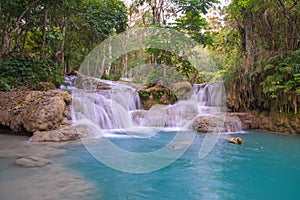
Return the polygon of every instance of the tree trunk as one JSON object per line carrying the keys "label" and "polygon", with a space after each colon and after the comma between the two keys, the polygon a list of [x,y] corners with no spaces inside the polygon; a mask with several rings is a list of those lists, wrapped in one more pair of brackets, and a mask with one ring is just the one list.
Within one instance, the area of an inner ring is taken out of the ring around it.
{"label": "tree trunk", "polygon": [[100,77],[97,78],[101,78],[103,75],[104,73],[106,76],[105,64],[106,58],[105,60],[106,56],[105,54],[106,50],[106,46],[104,42],[103,45],[103,49],[102,60],[100,73]]}
{"label": "tree trunk", "polygon": [[111,36],[109,39],[109,45],[108,43],[109,47],[109,50],[108,48],[109,52],[109,59],[107,73],[108,77],[110,75],[110,71],[112,66],[112,49],[111,40]]}
{"label": "tree trunk", "polygon": [[8,34],[4,33],[3,34],[1,48],[1,56],[7,55],[5,54],[8,52],[9,38]]}
{"label": "tree trunk", "polygon": [[251,10],[249,10],[245,16],[243,23],[244,24],[245,34],[245,49],[246,51],[245,74],[248,74],[252,69],[252,65],[254,61],[254,51],[255,47],[254,34],[254,29],[253,18]]}
{"label": "tree trunk", "polygon": [[123,69],[122,72],[122,77],[125,77],[128,67],[128,57],[127,53],[123,55],[122,60]]}
{"label": "tree trunk", "polygon": [[156,25],[157,23],[157,0],[154,0],[154,2],[151,6],[153,18],[153,22],[152,20],[153,25]]}
{"label": "tree trunk", "polygon": [[44,50],[46,41],[46,33],[47,27],[48,13],[48,9],[46,8],[44,8],[44,14],[43,29],[42,34],[43,32],[42,38],[42,42],[40,48],[40,59],[43,60],[45,56]]}
{"label": "tree trunk", "polygon": [[23,37],[22,45],[21,50],[21,54],[24,54],[25,52],[25,46],[27,37],[28,31],[26,30]]}
{"label": "tree trunk", "polygon": [[[61,63],[63,67],[65,63],[65,57],[64,59],[65,55],[65,51],[64,53],[65,49],[65,43],[66,27],[65,20],[63,17],[63,21],[62,25],[63,23],[62,27],[63,25],[62,30],[62,37],[61,52]],[[66,73],[68,73],[68,69],[64,67],[65,74]]]}
{"label": "tree trunk", "polygon": [[129,34],[127,34],[126,37],[126,39],[123,44],[123,50],[122,65],[122,77],[125,77],[126,73],[128,69],[128,52],[127,47],[128,49],[128,44]]}
{"label": "tree trunk", "polygon": [[[0,47],[0,55],[3,56],[8,53],[9,48],[11,41],[11,39],[12,35],[18,31],[21,23],[24,16],[30,8],[36,4],[36,3],[40,1],[41,0],[36,0],[31,2],[30,2],[26,5],[24,10],[17,19],[14,27],[11,27],[11,31],[7,32],[7,30],[9,30],[8,26],[6,30],[2,28],[2,43]],[[4,25],[3,26],[4,28]]]}

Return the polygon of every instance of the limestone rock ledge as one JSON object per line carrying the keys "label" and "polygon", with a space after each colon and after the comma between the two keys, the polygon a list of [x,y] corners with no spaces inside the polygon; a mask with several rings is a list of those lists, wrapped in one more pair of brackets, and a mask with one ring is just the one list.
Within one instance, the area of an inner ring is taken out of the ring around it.
{"label": "limestone rock ledge", "polygon": [[242,127],[242,125],[240,119],[236,116],[200,116],[200,117],[196,119],[192,125],[193,130],[197,130],[197,131],[205,133],[208,132],[220,131],[223,132],[234,132],[241,131]]}
{"label": "limestone rock ledge", "polygon": [[269,113],[265,112],[261,112],[255,111],[257,112],[253,112],[253,114],[258,122],[258,125],[260,129],[276,132],[278,132],[288,134],[300,134],[300,117],[299,113],[295,115],[296,114],[290,113],[271,112]]}
{"label": "limestone rock ledge", "polygon": [[298,114],[296,115],[292,113],[287,113],[273,112],[275,111],[268,113],[269,112],[251,111],[253,112],[245,113],[227,113],[227,116],[232,117],[238,117],[240,120],[242,125],[242,129],[244,130],[251,129],[259,129],[264,130],[281,133],[288,134],[300,134],[300,115]]}
{"label": "limestone rock ledge", "polygon": [[258,118],[254,115],[250,113],[244,113],[246,112],[240,113],[235,112],[233,113],[227,113],[227,116],[230,117],[236,117],[241,121],[242,129],[243,130],[254,129],[258,129],[259,127],[259,122]]}
{"label": "limestone rock ledge", "polygon": [[57,128],[63,124],[70,124],[70,119],[71,121],[69,106],[71,102],[71,97],[69,93],[62,91],[57,91],[53,90],[51,91],[20,91],[4,92],[0,92],[0,125],[8,127],[15,132],[24,131],[32,133],[38,131],[47,131],[52,130]]}

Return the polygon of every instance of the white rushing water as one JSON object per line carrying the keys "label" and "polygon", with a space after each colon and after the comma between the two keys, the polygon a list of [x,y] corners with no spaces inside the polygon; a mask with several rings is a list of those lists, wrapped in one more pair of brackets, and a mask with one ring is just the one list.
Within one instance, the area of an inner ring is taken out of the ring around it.
{"label": "white rushing water", "polygon": [[99,125],[103,129],[110,129],[127,128],[133,125],[130,114],[130,111],[140,109],[141,105],[139,96],[137,91],[130,87],[125,85],[119,84],[115,85],[111,84],[111,89],[95,92],[91,92],[84,90],[79,90],[73,93],[72,116],[76,123],[76,121],[88,118],[92,123]]}
{"label": "white rushing water", "polygon": [[141,101],[139,97],[137,89],[124,84],[109,81],[97,80],[109,85],[110,89],[97,91],[85,89],[86,90],[74,90],[73,94],[72,115],[74,123],[79,122],[77,121],[88,119],[90,123],[97,125],[102,129],[124,129],[128,130],[139,129],[140,132],[143,127],[174,127],[186,129],[190,129],[192,124],[198,116],[225,116],[224,112],[225,104],[225,93],[223,88],[223,84],[219,83],[195,84],[190,98],[186,100],[182,100],[172,105],[154,105],[148,110],[141,109]]}

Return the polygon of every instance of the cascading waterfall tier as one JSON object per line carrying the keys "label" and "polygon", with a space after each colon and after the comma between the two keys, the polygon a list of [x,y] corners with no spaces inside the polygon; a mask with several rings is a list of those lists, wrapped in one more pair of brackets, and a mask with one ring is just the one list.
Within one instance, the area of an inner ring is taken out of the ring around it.
{"label": "cascading waterfall tier", "polygon": [[[138,93],[136,89],[126,85],[107,81],[97,80],[109,85],[111,89],[97,91],[88,89],[88,88],[74,90],[73,95],[72,113],[72,117],[75,123],[79,120],[88,119],[92,123],[97,124],[102,129],[114,129],[127,128],[133,126],[132,121],[130,114],[130,111],[140,109],[141,105],[140,100]],[[90,88],[96,88],[94,87],[89,85]]]}
{"label": "cascading waterfall tier", "polygon": [[[172,105],[154,105],[148,110],[141,109],[141,101],[139,97],[137,88],[132,87],[122,83],[100,80],[100,79],[96,81],[109,85],[108,90],[95,90],[96,86],[87,85],[87,88],[77,89],[73,92],[72,116],[75,123],[80,120],[87,119],[92,123],[97,125],[102,129],[128,129],[139,126],[148,127],[178,127],[187,129],[192,128],[192,124],[200,117],[207,116],[217,116],[225,118],[226,107],[224,99],[226,98],[222,83],[215,83],[197,84],[193,85],[193,91],[189,99],[179,101]],[[239,120],[235,120],[231,123],[225,123],[225,131],[239,131],[241,126]]]}

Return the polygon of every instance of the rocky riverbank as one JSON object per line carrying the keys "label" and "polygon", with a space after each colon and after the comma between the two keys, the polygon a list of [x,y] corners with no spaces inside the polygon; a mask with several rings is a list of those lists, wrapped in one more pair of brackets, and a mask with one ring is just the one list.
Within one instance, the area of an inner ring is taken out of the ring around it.
{"label": "rocky riverbank", "polygon": [[[72,101],[71,96],[68,92],[59,90],[43,91],[22,91],[5,92],[0,92],[0,125],[8,127],[15,132],[26,132],[32,135],[31,140],[35,142],[55,142],[73,140],[78,139],[82,137],[86,137],[85,132],[85,127],[76,127],[71,126],[71,119],[70,106]],[[223,119],[224,125],[223,131],[228,132],[251,129],[259,129],[290,134],[300,134],[300,119],[299,115],[276,113],[268,113],[255,111],[251,113],[227,113],[225,118]],[[193,123],[192,128],[200,132],[208,132],[210,127],[213,126],[218,119],[209,117],[200,117]]]}
{"label": "rocky riverbank", "polygon": [[271,112],[270,113],[257,111],[251,111],[253,112],[245,113],[227,113],[228,118],[229,117],[238,117],[240,120],[242,125],[242,129],[244,130],[253,129],[259,129],[264,130],[281,133],[288,134],[300,134],[300,114],[296,115],[291,113],[289,114],[285,113]]}
{"label": "rocky riverbank", "polygon": [[52,130],[57,128],[63,125],[69,125],[71,118],[70,113],[69,106],[71,102],[71,97],[69,93],[60,91],[14,91],[10,92],[0,92],[0,124],[4,126],[9,127],[12,131],[16,132],[21,131],[31,132]]}
{"label": "rocky riverbank", "polygon": [[71,96],[68,92],[56,90],[46,91],[22,91],[5,92],[0,92],[0,125],[10,128],[13,132],[21,132],[31,134],[33,135],[31,140],[34,141],[52,142],[74,140],[80,138],[80,134],[71,126],[71,116],[70,112]]}

